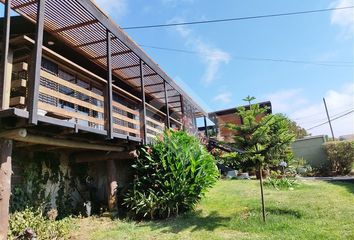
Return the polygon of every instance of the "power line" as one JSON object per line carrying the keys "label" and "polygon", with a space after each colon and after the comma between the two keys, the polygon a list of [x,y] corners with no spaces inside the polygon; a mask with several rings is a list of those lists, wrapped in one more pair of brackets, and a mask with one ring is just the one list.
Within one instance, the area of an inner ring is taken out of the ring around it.
{"label": "power line", "polygon": [[[326,120],[327,119],[326,117],[322,118],[324,117],[320,118],[319,120],[319,118],[306,121],[302,122],[298,122],[299,125],[311,123],[322,121]],[[335,117],[342,114],[347,112],[351,110],[354,110],[354,108],[350,108],[348,109],[347,109],[344,111],[339,112],[335,114],[331,114],[331,117]],[[308,116],[317,116],[320,114],[316,113],[318,114],[310,115]],[[304,118],[306,118],[305,116]]]}
{"label": "power line", "polygon": [[[351,110],[353,109],[352,104],[349,105],[343,106],[342,106],[335,109],[336,111],[341,110],[341,112],[339,112],[335,114],[332,115],[333,118],[335,116]],[[306,115],[302,117],[294,118],[292,120],[296,121],[298,120],[310,118],[314,116],[318,116],[320,114],[316,113],[314,114]],[[347,109],[345,110],[342,111],[342,109]]]}
{"label": "power line", "polygon": [[[343,117],[350,114],[354,112],[354,110],[352,110],[348,112],[337,117],[330,119],[331,122],[332,120],[333,121]],[[329,122],[329,121],[325,121],[327,122],[324,122],[320,124],[314,126],[307,129],[305,130],[310,130],[326,124]]]}
{"label": "power line", "polygon": [[354,8],[354,6],[348,6],[344,7],[330,8],[313,10],[301,11],[294,12],[280,13],[274,14],[260,15],[252,16],[238,17],[232,18],[218,19],[199,21],[182,22],[174,23],[163,24],[149,25],[136,26],[126,27],[121,28],[126,30],[137,29],[157,28],[166,27],[176,26],[187,25],[205,24],[214,23],[226,22],[235,21],[266,18],[277,17],[296,15],[315,13],[333,11]]}
{"label": "power line", "polygon": [[[334,62],[326,61],[327,62],[321,61],[308,61],[302,60],[286,59],[264,58],[251,57],[241,56],[233,56],[233,58],[241,60],[252,61],[260,61],[281,62],[289,63],[302,64],[307,64],[324,66],[339,67],[354,67],[353,62],[341,61],[332,61]],[[184,49],[170,48],[162,47],[147,45],[140,44],[139,46],[147,48],[149,48],[168,51],[178,52],[182,53],[204,55],[210,55],[207,53],[201,52]],[[332,64],[334,63],[344,63],[342,64]]]}

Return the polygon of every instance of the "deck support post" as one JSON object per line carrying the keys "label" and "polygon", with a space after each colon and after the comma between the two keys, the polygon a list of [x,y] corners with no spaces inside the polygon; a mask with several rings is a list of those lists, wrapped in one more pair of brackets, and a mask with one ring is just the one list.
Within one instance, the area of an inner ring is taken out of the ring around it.
{"label": "deck support post", "polygon": [[0,139],[0,240],[7,240],[8,227],[9,213],[9,208],[11,189],[12,161],[12,149],[13,141],[11,140]]}
{"label": "deck support post", "polygon": [[181,94],[180,96],[181,112],[181,116],[182,122],[181,120],[182,124],[182,130],[185,131],[186,129],[185,124],[186,126],[184,110],[184,104],[183,97]]}
{"label": "deck support post", "polygon": [[140,74],[141,92],[141,101],[142,103],[140,115],[140,134],[144,145],[145,144],[147,143],[147,137],[146,118],[146,107],[145,90],[145,86],[144,75],[143,66],[144,64],[142,60],[140,58]]}
{"label": "deck support post", "polygon": [[111,56],[112,58],[111,51],[111,38],[112,38],[111,34],[107,29],[106,34],[106,44],[107,64],[107,85],[104,94],[104,104],[105,108],[104,112],[105,116],[105,128],[107,132],[107,138],[112,139],[113,137],[113,123],[112,110],[113,112],[112,105],[113,96],[112,89],[112,69]]}
{"label": "deck support post", "polygon": [[43,35],[44,24],[45,0],[38,0],[37,3],[36,31],[35,36],[35,43],[32,55],[31,64],[29,72],[29,83],[27,103],[29,114],[29,123],[37,125],[38,121],[38,104],[39,94],[40,76],[42,55]]}
{"label": "deck support post", "polygon": [[118,186],[117,179],[117,174],[115,162],[113,159],[109,159],[111,160],[107,160],[106,164],[107,170],[108,193],[108,208],[110,212],[117,212],[117,190]]}
{"label": "deck support post", "polygon": [[206,116],[203,116],[204,120],[205,133],[205,137],[208,138],[208,129]]}
{"label": "deck support post", "polygon": [[165,124],[167,129],[169,129],[171,125],[170,124],[170,118],[169,109],[168,96],[166,82],[164,79],[163,83],[164,91],[165,102],[166,112],[166,122]]}
{"label": "deck support post", "polygon": [[8,66],[8,62],[13,60],[10,60],[9,44],[10,38],[10,26],[11,18],[10,14],[11,6],[11,0],[7,0],[5,1],[4,10],[3,35],[2,36],[1,53],[0,72],[1,72],[0,77],[0,92],[1,96],[0,101],[0,109],[3,110],[8,108],[9,107],[10,95],[11,73],[9,70]]}

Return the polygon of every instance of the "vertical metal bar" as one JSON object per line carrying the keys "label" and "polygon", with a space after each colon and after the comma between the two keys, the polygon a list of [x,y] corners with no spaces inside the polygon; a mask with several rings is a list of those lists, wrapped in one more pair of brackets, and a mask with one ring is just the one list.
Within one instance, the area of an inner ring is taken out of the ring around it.
{"label": "vertical metal bar", "polygon": [[166,84],[166,83],[165,79],[163,82],[164,92],[165,101],[166,113],[166,128],[170,128],[171,124],[170,126],[170,116],[169,111],[168,96]]}
{"label": "vertical metal bar", "polygon": [[144,64],[142,60],[140,58],[140,77],[141,89],[141,93],[142,107],[140,117],[140,127],[141,137],[143,141],[143,145],[147,143],[147,137],[146,118],[146,108],[145,89],[145,84],[144,77],[143,64]]}
{"label": "vertical metal bar", "polygon": [[107,29],[106,34],[106,52],[107,60],[106,58],[107,64],[107,83],[105,91],[104,99],[105,113],[105,128],[107,132],[107,138],[112,139],[113,137],[113,121],[112,110],[113,112],[112,103],[113,98],[112,87],[112,75],[111,46],[111,34]]}
{"label": "vertical metal bar", "polygon": [[45,0],[38,0],[37,3],[36,31],[35,38],[35,44],[34,46],[29,75],[29,86],[28,97],[27,101],[29,114],[29,124],[37,124],[38,120],[38,105],[39,91],[40,77],[42,54],[43,34],[44,22]]}
{"label": "vertical metal bar", "polygon": [[181,112],[182,122],[181,120],[182,124],[182,129],[184,132],[186,128],[185,127],[186,122],[184,121],[186,121],[185,117],[184,106],[183,96],[181,94],[180,96]]}
{"label": "vertical metal bar", "polygon": [[203,116],[204,120],[205,133],[205,137],[208,137],[208,129],[206,116]]}
{"label": "vertical metal bar", "polygon": [[1,96],[0,101],[0,109],[6,109],[8,104],[5,104],[10,100],[6,98],[9,97],[9,93],[6,92],[7,88],[6,87],[6,82],[8,77],[11,76],[11,73],[8,73],[7,62],[8,62],[9,52],[10,29],[10,20],[11,0],[7,0],[5,1],[4,10],[3,35],[2,36],[1,56],[0,69],[1,73],[0,78],[0,92]]}
{"label": "vertical metal bar", "polygon": [[331,132],[332,137],[332,141],[336,140],[335,139],[333,130],[330,117],[329,116],[327,105],[324,97],[323,100],[326,112],[327,117]]}

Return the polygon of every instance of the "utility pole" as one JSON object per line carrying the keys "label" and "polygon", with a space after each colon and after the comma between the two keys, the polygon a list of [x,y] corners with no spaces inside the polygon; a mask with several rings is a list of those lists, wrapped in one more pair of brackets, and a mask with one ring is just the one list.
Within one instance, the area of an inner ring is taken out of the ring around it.
{"label": "utility pole", "polygon": [[326,101],[324,97],[323,100],[326,112],[327,117],[331,132],[333,141],[334,141],[334,135],[332,126],[328,111]]}

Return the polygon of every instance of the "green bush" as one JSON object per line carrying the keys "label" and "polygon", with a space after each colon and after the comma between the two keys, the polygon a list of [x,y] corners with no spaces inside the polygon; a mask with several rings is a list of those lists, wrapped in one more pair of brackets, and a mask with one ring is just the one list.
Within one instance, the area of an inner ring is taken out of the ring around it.
{"label": "green bush", "polygon": [[336,174],[343,175],[347,174],[351,172],[354,161],[354,141],[332,141],[323,144],[325,152],[326,152],[328,158],[330,170],[331,172]]}
{"label": "green bush", "polygon": [[131,218],[140,219],[145,218],[152,219],[157,219],[166,218],[187,211],[192,210],[201,198],[208,188],[212,186],[216,181],[218,176],[218,172],[212,155],[208,153],[204,146],[200,144],[198,139],[182,131],[176,131],[166,130],[160,137],[156,139],[153,145],[141,147],[139,151],[139,156],[136,162],[133,166],[135,170],[135,179],[133,182],[132,187],[127,193],[123,203],[130,211]]}
{"label": "green bush", "polygon": [[69,232],[72,225],[72,221],[71,218],[67,218],[57,221],[53,220],[55,219],[50,220],[44,217],[41,208],[35,210],[31,208],[27,208],[22,211],[16,212],[11,214],[9,222],[9,228],[8,239],[18,239],[17,237],[20,235],[28,228],[32,229],[36,235],[38,240],[64,239],[69,239]]}

